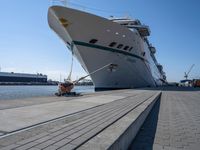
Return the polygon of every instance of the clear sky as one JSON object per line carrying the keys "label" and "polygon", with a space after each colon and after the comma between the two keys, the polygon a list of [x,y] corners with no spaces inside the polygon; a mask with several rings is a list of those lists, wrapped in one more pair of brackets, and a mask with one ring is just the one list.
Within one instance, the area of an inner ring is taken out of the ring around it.
{"label": "clear sky", "polygon": [[[67,4],[71,7],[76,8],[102,16],[107,17],[112,15],[117,17],[128,16],[140,19],[142,23],[149,25],[151,30],[150,42],[157,48],[156,58],[162,64],[167,75],[168,81],[178,81],[183,78],[184,72],[188,70],[192,64],[196,64],[189,77],[200,77],[200,51],[199,47],[200,41],[200,0],[97,0],[70,0]],[[68,74],[71,62],[71,55],[65,45],[49,27],[47,21],[47,15],[48,7],[53,4],[51,0],[1,0],[0,3],[0,61],[1,71],[7,71],[33,73],[38,73],[36,72],[47,74],[51,79],[58,80],[60,79],[60,73],[62,78],[66,77]],[[75,61],[73,72],[74,79],[86,74],[81,67],[79,63]]]}

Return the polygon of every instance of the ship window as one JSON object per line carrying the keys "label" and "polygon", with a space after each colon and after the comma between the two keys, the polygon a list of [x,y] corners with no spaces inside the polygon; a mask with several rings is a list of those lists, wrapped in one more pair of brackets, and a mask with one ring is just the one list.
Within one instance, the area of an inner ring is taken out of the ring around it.
{"label": "ship window", "polygon": [[123,44],[120,44],[116,47],[119,49],[121,49],[123,46]]}
{"label": "ship window", "polygon": [[89,42],[89,43],[94,44],[99,40],[95,39],[91,39]]}
{"label": "ship window", "polygon": [[142,54],[144,57],[146,53],[144,52],[142,52]]}
{"label": "ship window", "polygon": [[136,23],[131,23],[131,25],[139,25]]}
{"label": "ship window", "polygon": [[70,47],[71,44],[68,42],[67,43]]}
{"label": "ship window", "polygon": [[117,43],[115,42],[113,42],[109,44],[110,47],[114,47]]}
{"label": "ship window", "polygon": [[128,50],[129,48],[129,46],[125,46],[124,49],[124,50]]}
{"label": "ship window", "polygon": [[123,23],[120,25],[128,25],[128,23]]}
{"label": "ship window", "polygon": [[129,50],[130,51],[134,48],[132,47],[130,47]]}

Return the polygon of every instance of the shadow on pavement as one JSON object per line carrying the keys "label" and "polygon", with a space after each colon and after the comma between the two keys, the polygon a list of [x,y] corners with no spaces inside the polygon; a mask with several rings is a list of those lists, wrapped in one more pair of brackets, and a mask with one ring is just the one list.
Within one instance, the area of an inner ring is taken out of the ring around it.
{"label": "shadow on pavement", "polygon": [[160,99],[159,99],[154,106],[147,118],[142,126],[140,130],[136,136],[136,137],[133,141],[129,148],[129,150],[151,150],[153,149],[153,145],[156,131],[157,127],[158,118],[160,106]]}

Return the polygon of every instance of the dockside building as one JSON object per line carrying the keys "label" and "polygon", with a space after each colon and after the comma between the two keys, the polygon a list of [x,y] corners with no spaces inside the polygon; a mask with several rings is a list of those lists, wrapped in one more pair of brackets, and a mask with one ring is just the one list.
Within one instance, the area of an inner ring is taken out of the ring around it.
{"label": "dockside building", "polygon": [[10,72],[12,73],[6,72],[0,72],[0,83],[11,82],[16,82],[29,83],[27,82],[34,83],[46,83],[47,81],[47,75],[39,74],[32,74],[18,73]]}

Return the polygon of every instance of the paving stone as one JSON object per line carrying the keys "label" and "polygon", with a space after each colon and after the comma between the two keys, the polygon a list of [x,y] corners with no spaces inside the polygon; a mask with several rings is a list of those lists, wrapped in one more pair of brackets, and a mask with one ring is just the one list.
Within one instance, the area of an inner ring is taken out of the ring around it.
{"label": "paving stone", "polygon": [[30,150],[41,150],[41,149],[33,147],[34,148],[27,149]]}
{"label": "paving stone", "polygon": [[1,148],[1,150],[10,150],[15,148],[19,146],[20,145],[14,144]]}
{"label": "paving stone", "polygon": [[58,149],[59,150],[72,150],[76,148],[77,146],[76,145],[68,144]]}
{"label": "paving stone", "polygon": [[153,150],[164,150],[164,146],[156,144],[153,145]]}
{"label": "paving stone", "polygon": [[54,145],[50,145],[52,146],[49,146],[43,149],[44,150],[56,150],[60,147]]}
{"label": "paving stone", "polygon": [[22,145],[28,143],[32,141],[38,140],[40,138],[45,137],[49,134],[47,133],[43,133],[38,135],[37,135],[27,139],[22,140],[18,142],[17,143],[17,144]]}
{"label": "paving stone", "polygon": [[77,145],[78,146],[82,144],[87,141],[88,137],[87,138],[82,136],[83,137],[80,137],[70,142],[70,144]]}
{"label": "paving stone", "polygon": [[17,147],[16,150],[26,150],[31,148],[37,145],[39,143],[33,142],[30,143]]}
{"label": "paving stone", "polygon": [[56,142],[52,140],[48,140],[48,141],[43,142],[35,146],[36,148],[43,149],[49,146],[54,144]]}
{"label": "paving stone", "polygon": [[63,139],[53,144],[54,145],[59,146],[60,147],[65,145],[72,141],[72,139],[64,138],[66,139]]}

